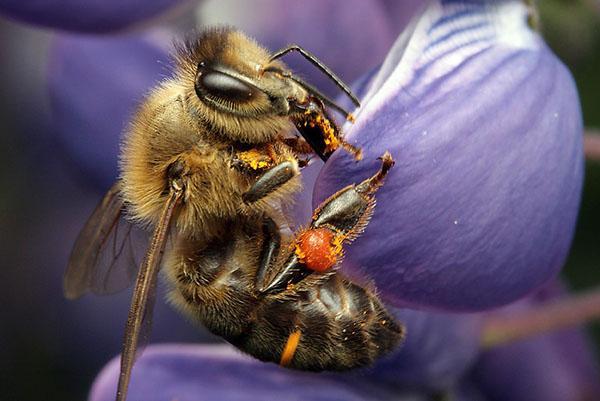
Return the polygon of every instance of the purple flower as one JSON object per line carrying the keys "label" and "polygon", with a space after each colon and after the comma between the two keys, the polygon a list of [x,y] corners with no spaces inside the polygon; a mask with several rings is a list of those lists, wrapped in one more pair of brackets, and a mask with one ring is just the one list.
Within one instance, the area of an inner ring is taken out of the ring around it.
{"label": "purple flower", "polygon": [[65,30],[88,32],[104,32],[122,29],[156,16],[185,1],[185,0],[58,0],[51,1],[45,0],[22,1],[18,0],[3,0],[0,4],[0,14],[28,23]]}
{"label": "purple flower", "polygon": [[338,188],[365,177],[377,167],[376,157],[389,149],[398,162],[378,196],[378,207],[364,235],[348,249],[346,271],[355,276],[370,277],[388,301],[401,306],[410,305],[459,310],[480,310],[516,300],[553,277],[561,267],[569,249],[579,205],[583,170],[581,118],[577,93],[570,74],[539,37],[527,25],[527,8],[520,1],[443,1],[433,4],[399,39],[378,72],[366,85],[362,108],[358,111],[356,124],[346,127],[347,138],[364,149],[364,162],[356,163],[342,151],[332,156],[318,177],[314,193],[314,206]]}

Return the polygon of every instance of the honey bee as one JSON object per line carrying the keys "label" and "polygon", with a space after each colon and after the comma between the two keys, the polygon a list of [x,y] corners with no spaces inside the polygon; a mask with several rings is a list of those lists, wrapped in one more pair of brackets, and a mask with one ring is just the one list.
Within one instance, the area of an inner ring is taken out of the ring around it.
{"label": "honey bee", "polygon": [[[134,278],[131,240],[137,227],[155,227],[137,275],[125,333],[117,400],[125,400],[138,342],[149,324],[160,263],[169,285],[169,299],[176,308],[243,351],[263,361],[274,362],[290,368],[312,371],[340,371],[365,366],[397,346],[404,337],[404,327],[394,319],[373,291],[352,282],[334,269],[343,256],[343,245],[358,237],[367,224],[375,206],[374,196],[394,162],[388,152],[381,157],[381,168],[366,180],[339,190],[315,209],[309,226],[290,233],[283,208],[301,188],[300,170],[312,154],[326,160],[337,148],[343,148],[360,160],[360,150],[346,142],[326,108],[332,108],[351,120],[351,115],[306,82],[293,74],[279,59],[290,51],[297,51],[325,74],[358,105],[358,100],[338,77],[314,56],[296,45],[272,54],[239,31],[231,28],[212,28],[177,46],[175,74],[152,91],[137,113],[123,143],[120,162],[121,175],[93,213],[77,239],[65,275],[65,296],[74,299],[89,291],[102,294],[122,289]],[[295,128],[301,136],[285,135]]]}

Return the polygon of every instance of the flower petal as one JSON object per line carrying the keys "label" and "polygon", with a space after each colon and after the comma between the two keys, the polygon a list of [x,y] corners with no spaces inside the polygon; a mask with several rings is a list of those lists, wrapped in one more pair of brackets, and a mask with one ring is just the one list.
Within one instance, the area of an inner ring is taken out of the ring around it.
{"label": "flower petal", "polygon": [[590,344],[580,330],[567,330],[516,343],[493,350],[485,354],[475,367],[483,391],[487,394],[493,394],[496,401],[574,401],[600,399],[600,390],[598,384],[598,369],[590,369],[591,356]]}
{"label": "flower petal", "polygon": [[494,396],[494,400],[501,401],[567,401],[596,400],[600,395],[600,389],[598,385],[598,369],[592,369],[590,344],[579,330],[567,330],[494,349],[483,356],[474,369],[479,377],[483,392]]}
{"label": "flower petal", "polygon": [[401,306],[413,305],[462,310],[481,310],[513,301],[545,282],[560,269],[570,245],[580,197],[583,169],[580,110],[577,93],[570,74],[538,37],[526,26],[527,8],[519,1],[506,0],[491,2],[444,1],[434,3],[398,42],[367,89],[366,100],[354,126],[348,128],[348,139],[363,147],[365,160],[357,164],[341,151],[334,154],[321,173],[315,188],[314,205],[348,183],[370,176],[379,166],[376,158],[389,149],[397,162],[378,196],[378,206],[364,235],[348,248],[346,270],[349,275],[373,278],[384,299]]}
{"label": "flower petal", "polygon": [[[492,395],[495,401],[571,401],[600,399],[600,371],[597,363],[594,359],[589,340],[580,328],[574,328],[554,332],[495,348],[483,354],[473,369],[473,375],[478,385],[485,394]],[[551,287],[534,296],[505,308],[497,313],[509,314],[529,309],[533,306],[564,296],[564,292],[553,283]]]}
{"label": "flower petal", "polygon": [[400,34],[406,27],[415,14],[417,12],[423,9],[428,3],[426,0],[404,0],[400,1],[394,0],[380,0],[384,7],[389,19],[393,22],[391,23],[393,31],[396,35]]}
{"label": "flower petal", "polygon": [[121,29],[156,16],[178,4],[182,3],[187,0],[54,0],[32,1],[10,0],[3,0],[0,4],[0,13],[17,20],[37,25],[65,30],[88,32],[104,32]]}
{"label": "flower petal", "polygon": [[143,95],[169,71],[167,51],[164,46],[166,33],[162,32],[143,37],[92,37],[63,35],[57,36],[51,50],[48,72],[48,81],[54,128],[60,142],[71,160],[89,177],[105,188],[112,184],[117,174],[117,156],[121,135]]}
{"label": "flower petal", "polygon": [[404,345],[389,356],[377,361],[373,367],[367,370],[367,375],[373,379],[405,389],[409,388],[432,391],[440,391],[453,388],[460,379],[472,365],[479,354],[480,346],[480,332],[481,314],[463,314],[437,313],[404,309],[397,310],[395,314],[406,327],[407,335]]}
{"label": "flower petal", "polygon": [[[381,63],[394,39],[391,22],[383,6],[376,0],[265,0],[249,2],[241,2],[233,0],[208,0],[201,7],[199,12],[201,25],[210,25],[227,23],[237,27],[254,37],[268,48],[274,51],[293,43],[300,45],[318,57],[346,82],[351,82],[370,69]],[[309,63],[297,56],[290,55],[285,57],[285,62],[302,76],[309,78],[312,83],[320,88],[330,88],[329,94],[339,93],[339,89],[335,88],[327,78]]]}
{"label": "flower petal", "polygon": [[[176,400],[180,401],[221,400],[233,401],[268,400],[310,401],[341,400],[349,401],[391,399],[402,401],[426,401],[425,397],[414,395],[403,396],[386,388],[376,386],[368,380],[347,382],[328,375],[287,370],[273,364],[260,363],[235,351],[232,347],[224,345],[162,345],[148,348],[135,365],[129,391],[129,399],[136,400],[153,401]],[[112,401],[116,392],[116,385],[119,373],[119,361],[116,357],[105,367],[96,380],[90,394],[89,401]]]}

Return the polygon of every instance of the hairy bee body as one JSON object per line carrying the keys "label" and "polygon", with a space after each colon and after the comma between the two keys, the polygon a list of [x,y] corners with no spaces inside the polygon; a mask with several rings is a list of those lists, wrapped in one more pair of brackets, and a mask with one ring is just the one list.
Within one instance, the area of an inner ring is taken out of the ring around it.
{"label": "hairy bee body", "polygon": [[[284,227],[286,219],[279,210],[282,203],[290,202],[292,194],[301,188],[298,173],[260,201],[249,204],[242,197],[262,172],[259,164],[236,168],[234,162],[245,152],[268,155],[271,166],[287,160],[296,173],[298,169],[297,155],[284,142],[281,134],[292,129],[289,115],[272,114],[259,120],[248,117],[224,116],[200,101],[193,90],[198,60],[219,58],[221,65],[245,52],[257,65],[268,62],[268,53],[237,31],[230,31],[217,42],[206,39],[184,51],[178,77],[164,83],[153,92],[136,116],[124,143],[121,163],[123,188],[122,195],[132,217],[155,225],[167,195],[169,166],[181,161],[184,195],[176,220],[174,247],[167,250],[164,266],[171,287],[170,300],[191,319],[201,321],[208,329],[248,353],[264,361],[279,362],[290,334],[297,330],[303,333],[288,367],[306,370],[343,370],[366,365],[395,346],[402,336],[402,329],[387,312],[374,293],[350,282],[337,273],[312,275],[278,293],[260,293],[258,279],[261,254],[266,242],[261,228],[266,217]],[[272,265],[275,270],[282,265],[292,238],[288,238]],[[244,74],[258,79],[259,71],[237,62]]]}
{"label": "hairy bee body", "polygon": [[267,143],[271,144],[275,154],[274,164],[285,159],[297,164],[295,157],[286,145],[275,140],[278,134],[290,128],[287,119],[282,119],[281,127],[271,133],[267,141],[250,144],[215,135],[203,122],[190,118],[189,103],[185,101],[185,91],[177,81],[167,81],[152,93],[147,102],[141,106],[124,141],[121,162],[122,195],[130,214],[135,220],[152,224],[157,223],[161,208],[167,195],[167,168],[177,161],[182,161],[187,169],[183,173],[185,184],[184,204],[180,209],[176,223],[179,234],[203,237],[223,231],[223,222],[240,214],[262,213],[283,198],[300,189],[299,176],[293,178],[271,195],[270,202],[259,202],[246,206],[241,197],[248,189],[260,171],[253,170],[241,171],[232,167],[232,161],[235,155],[252,147],[259,148]]}
{"label": "hairy bee body", "polygon": [[296,369],[315,371],[327,370],[340,371],[368,365],[395,347],[402,331],[382,305],[374,293],[345,279],[338,273],[307,277],[296,286],[277,294],[260,294],[255,286],[260,255],[255,251],[261,249],[262,237],[259,220],[237,219],[228,223],[229,233],[225,239],[217,237],[207,241],[179,240],[172,251],[166,257],[165,271],[171,285],[170,300],[192,320],[199,321],[213,333],[222,337],[242,350],[263,361],[279,363],[289,334],[299,330],[302,334],[294,356],[287,366]]}
{"label": "hairy bee body", "polygon": [[[178,48],[174,75],[151,92],[133,119],[122,146],[120,163],[121,175],[85,225],[76,242],[65,275],[65,295],[73,299],[87,292],[109,293],[126,287],[118,282],[132,278],[130,260],[132,223],[154,228],[145,257],[139,266],[126,327],[116,400],[125,401],[140,335],[149,321],[160,263],[170,285],[170,301],[185,314],[255,358],[306,371],[344,370],[367,365],[402,342],[405,330],[386,310],[374,291],[351,282],[334,269],[343,256],[343,244],[353,241],[366,226],[375,206],[375,194],[394,163],[388,152],[381,157],[381,167],[373,176],[336,192],[315,210],[309,226],[286,235],[290,225],[282,210],[293,201],[293,194],[301,190],[300,169],[313,154],[325,160],[338,148],[343,148],[360,160],[361,151],[345,141],[325,106],[338,110],[351,122],[354,117],[293,73],[277,59],[291,51],[298,51],[331,79],[358,105],[358,100],[332,72],[304,49],[293,45],[273,55],[237,30],[223,28],[207,30]],[[118,229],[123,216],[127,230]],[[295,128],[301,136],[289,136]],[[119,266],[125,266],[124,274],[119,275]]]}

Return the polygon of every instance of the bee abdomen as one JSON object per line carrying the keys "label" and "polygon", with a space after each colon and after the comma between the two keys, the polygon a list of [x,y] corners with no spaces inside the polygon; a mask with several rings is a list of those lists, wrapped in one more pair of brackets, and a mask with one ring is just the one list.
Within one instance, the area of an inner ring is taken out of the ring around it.
{"label": "bee abdomen", "polygon": [[253,261],[247,250],[246,244],[239,235],[234,235],[232,239],[216,239],[199,244],[195,241],[187,240],[180,238],[174,251],[167,255],[166,271],[172,285],[169,296],[172,303],[193,320],[202,322],[206,328],[214,334],[227,338],[239,335],[246,329],[258,303],[253,291]]}
{"label": "bee abdomen", "polygon": [[289,290],[294,295],[286,294],[281,297],[268,297],[264,299],[256,321],[251,330],[230,342],[261,360],[282,363],[282,355],[291,333],[300,332],[299,342],[286,366],[295,369],[315,371],[329,370],[341,371],[369,365],[378,358],[395,348],[404,338],[404,328],[387,311],[375,294],[335,274],[316,282],[307,282],[300,288]]}

